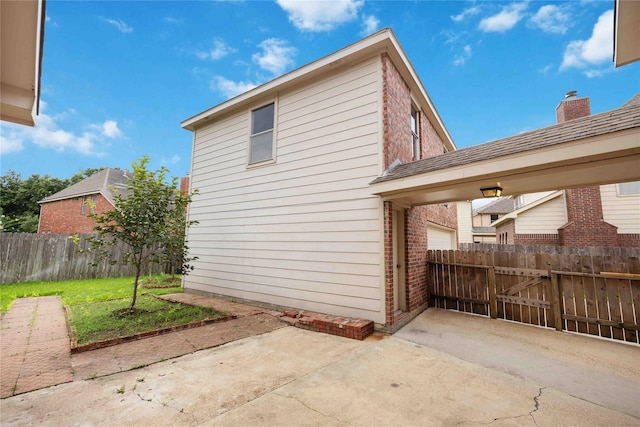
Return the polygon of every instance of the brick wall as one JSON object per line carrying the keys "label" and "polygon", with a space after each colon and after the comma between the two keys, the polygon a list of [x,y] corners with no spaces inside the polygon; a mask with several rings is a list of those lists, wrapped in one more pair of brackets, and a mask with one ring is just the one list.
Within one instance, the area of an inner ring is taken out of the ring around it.
{"label": "brick wall", "polygon": [[574,119],[591,115],[590,105],[590,101],[588,97],[584,98],[563,100],[556,109],[556,115],[557,123],[563,123]]}
{"label": "brick wall", "polygon": [[393,324],[394,306],[393,296],[394,292],[394,269],[395,267],[393,261],[393,239],[394,237],[392,233],[393,227],[393,219],[392,202],[387,201],[383,203],[384,240],[384,263],[385,285],[385,299],[384,303],[386,316],[385,317],[385,321],[387,325]]}
{"label": "brick wall", "polygon": [[412,161],[411,133],[411,100],[409,88],[397,70],[389,57],[384,53],[382,57],[383,79],[383,133],[385,169],[398,158],[403,164]]}
{"label": "brick wall", "polygon": [[512,219],[507,221],[500,224],[496,227],[496,242],[499,244],[514,244],[515,234],[515,223]]}
{"label": "brick wall", "polygon": [[559,234],[514,234],[513,241],[507,244],[526,245],[551,245],[555,246],[559,245]]}
{"label": "brick wall", "polygon": [[565,190],[565,195],[568,221],[565,225],[558,229],[559,239],[559,244],[565,246],[618,246],[617,227],[605,222],[603,216],[600,189],[597,187],[585,187]]}
{"label": "brick wall", "polygon": [[640,234],[618,234],[618,246],[623,247],[640,247]]}
{"label": "brick wall", "polygon": [[[408,311],[413,311],[428,302],[427,279],[427,223],[430,222],[457,230],[457,211],[455,202],[435,205],[420,206],[405,210],[405,253],[406,303]],[[383,77],[383,122],[384,154],[385,168],[398,159],[403,163],[412,162],[411,115],[411,97],[409,88],[388,56],[383,53],[382,57]],[[393,310],[393,267],[391,203],[385,201],[385,299],[386,319],[388,326],[394,323]],[[421,158],[431,157],[445,152],[442,141],[432,125],[424,114],[420,111],[418,121]]]}
{"label": "brick wall", "polygon": [[[41,205],[40,221],[38,233],[66,234],[83,233],[91,233],[95,225],[95,221],[87,216],[92,210],[86,205],[83,214],[83,197],[78,197],[45,203]],[[113,206],[102,194],[96,195],[95,212],[100,213],[113,209]],[[91,200],[91,195],[88,199]]]}

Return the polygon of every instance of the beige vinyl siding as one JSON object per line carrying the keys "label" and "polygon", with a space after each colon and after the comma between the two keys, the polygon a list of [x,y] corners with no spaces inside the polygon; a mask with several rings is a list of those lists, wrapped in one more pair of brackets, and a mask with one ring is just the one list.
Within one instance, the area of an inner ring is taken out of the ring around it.
{"label": "beige vinyl siding", "polygon": [[472,206],[471,202],[467,201],[457,202],[457,213],[458,233],[458,237],[459,243],[473,243],[472,226]]}
{"label": "beige vinyl siding", "polygon": [[564,199],[563,195],[560,195],[527,211],[520,213],[515,222],[515,232],[518,234],[530,234],[545,233],[553,234],[557,233],[558,228],[566,224],[567,220]]}
{"label": "beige vinyl siding", "polygon": [[619,234],[630,234],[640,233],[640,195],[618,195],[618,191],[617,184],[605,185],[600,186],[602,204],[604,221],[617,227]]}
{"label": "beige vinyl siding", "polygon": [[374,58],[326,78],[312,82],[293,91],[279,94],[276,112],[276,162],[262,167],[247,167],[247,146],[250,120],[248,110],[239,111],[196,131],[191,187],[199,190],[190,207],[190,219],[200,222],[189,230],[189,245],[192,254],[200,258],[194,262],[195,270],[185,278],[185,288],[327,313],[362,317],[384,324],[380,269],[381,225],[379,199],[371,194],[369,184],[379,173],[379,58]]}

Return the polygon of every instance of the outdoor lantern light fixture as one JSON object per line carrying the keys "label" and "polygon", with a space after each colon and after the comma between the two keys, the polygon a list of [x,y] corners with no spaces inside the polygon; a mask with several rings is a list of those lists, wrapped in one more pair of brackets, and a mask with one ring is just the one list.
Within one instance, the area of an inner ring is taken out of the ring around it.
{"label": "outdoor lantern light fixture", "polygon": [[496,187],[481,188],[480,190],[485,198],[490,197],[500,197],[502,194],[502,187],[498,186],[494,186]]}

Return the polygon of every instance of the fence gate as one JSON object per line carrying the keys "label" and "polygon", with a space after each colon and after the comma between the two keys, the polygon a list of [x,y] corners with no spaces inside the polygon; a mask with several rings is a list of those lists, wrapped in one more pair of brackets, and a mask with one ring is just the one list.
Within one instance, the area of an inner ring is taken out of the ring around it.
{"label": "fence gate", "polygon": [[640,344],[640,263],[637,256],[617,256],[508,252],[428,251],[430,306],[451,309],[541,326],[632,342]]}

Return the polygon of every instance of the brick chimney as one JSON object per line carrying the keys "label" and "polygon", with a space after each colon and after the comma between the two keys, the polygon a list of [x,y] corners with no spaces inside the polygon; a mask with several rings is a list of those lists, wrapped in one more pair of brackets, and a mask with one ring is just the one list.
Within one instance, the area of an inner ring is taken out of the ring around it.
{"label": "brick chimney", "polygon": [[190,177],[188,173],[186,176],[181,178],[180,181],[180,192],[183,194],[188,194],[190,189]]}
{"label": "brick chimney", "polygon": [[[568,222],[558,230],[560,244],[564,246],[617,246],[617,227],[605,222],[603,218],[601,195],[599,186],[565,189],[565,198]],[[566,92],[565,98],[556,108],[556,115],[557,123],[562,123],[591,115],[589,97],[577,98],[577,91]]]}
{"label": "brick chimney", "polygon": [[589,97],[581,98],[577,98],[577,91],[573,91],[570,91],[565,94],[565,100],[561,101],[559,105],[556,108],[556,115],[557,123],[562,123],[582,117],[591,116],[590,103]]}

